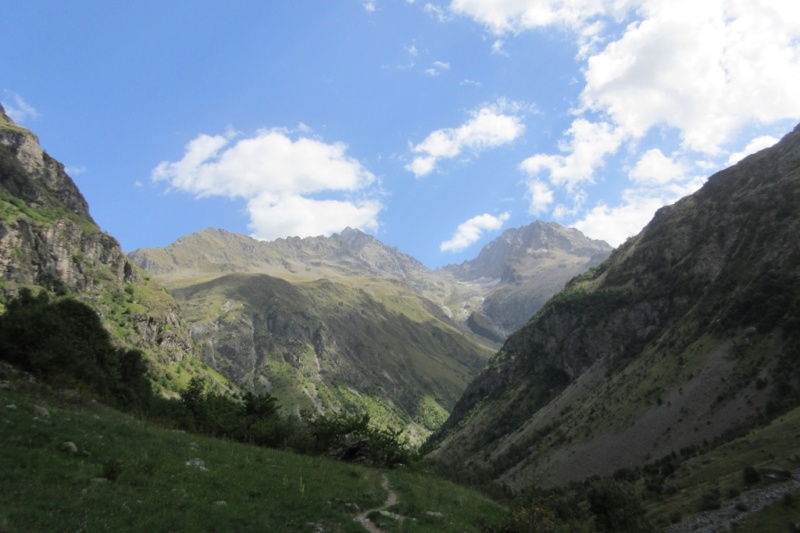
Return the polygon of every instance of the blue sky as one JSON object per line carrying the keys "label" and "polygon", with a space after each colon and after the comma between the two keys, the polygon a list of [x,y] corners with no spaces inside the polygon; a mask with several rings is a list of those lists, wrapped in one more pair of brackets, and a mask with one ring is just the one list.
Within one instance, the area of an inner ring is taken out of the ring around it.
{"label": "blue sky", "polygon": [[180,236],[213,226],[264,238],[331,234],[348,226],[360,228],[433,267],[469,259],[505,229],[550,219],[616,245],[640,230],[658,208],[696,190],[708,176],[745,155],[774,143],[800,121],[800,3],[781,0],[449,0],[338,0],[70,2],[40,0],[5,5],[1,38],[0,100],[13,119],[37,133],[45,150],[64,164],[89,201],[93,217],[103,229],[120,240],[124,250],[167,245]]}

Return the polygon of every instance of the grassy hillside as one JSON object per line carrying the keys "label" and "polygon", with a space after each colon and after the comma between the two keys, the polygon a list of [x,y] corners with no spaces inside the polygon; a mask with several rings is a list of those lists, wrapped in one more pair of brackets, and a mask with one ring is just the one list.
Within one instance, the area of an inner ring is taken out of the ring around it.
{"label": "grassy hillside", "polygon": [[203,358],[220,372],[250,390],[271,392],[290,412],[305,409],[322,412],[342,409],[365,412],[380,425],[404,428],[412,442],[419,442],[442,423],[468,381],[485,363],[491,352],[465,337],[431,304],[412,292],[387,281],[353,277],[346,281],[317,280],[293,283],[263,274],[230,274],[217,277],[185,279],[171,289],[181,304]]}
{"label": "grassy hillside", "polygon": [[89,401],[70,391],[53,391],[3,366],[0,370],[0,473],[0,530],[10,532],[100,530],[123,531],[366,531],[355,519],[367,513],[386,531],[475,531],[502,518],[505,510],[478,494],[427,475],[399,470],[381,471],[340,462],[241,445],[160,428]]}

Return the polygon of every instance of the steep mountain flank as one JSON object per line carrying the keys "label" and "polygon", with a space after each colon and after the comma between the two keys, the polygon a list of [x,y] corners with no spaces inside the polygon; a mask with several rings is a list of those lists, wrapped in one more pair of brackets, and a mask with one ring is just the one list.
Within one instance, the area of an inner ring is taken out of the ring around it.
{"label": "steep mountain flank", "polygon": [[305,408],[321,412],[351,408],[367,411],[375,421],[409,429],[409,435],[418,442],[442,423],[469,380],[481,369],[494,349],[477,335],[465,334],[426,294],[447,293],[448,285],[420,263],[358,230],[348,229],[331,237],[293,238],[263,242],[225,231],[211,229],[184,237],[164,248],[133,251],[129,257],[164,282],[180,302],[205,361],[250,391],[269,391],[280,399],[285,408],[296,411]]}
{"label": "steep mountain flank", "polygon": [[796,237],[800,228],[800,126],[779,143],[711,177],[700,191],[660,210],[644,230],[615,251],[605,262],[569,282],[566,288],[547,303],[524,328],[511,335],[487,368],[470,384],[442,429],[429,441],[445,470],[468,472],[520,490],[532,483],[558,485],[595,474],[606,474],[725,436],[753,420],[767,420],[799,403],[800,249]]}
{"label": "steep mountain flank", "polygon": [[177,311],[177,303],[157,285],[146,278],[127,258],[114,238],[102,232],[89,215],[88,204],[61,164],[43,151],[34,133],[13,123],[0,106],[0,295],[4,298],[13,297],[21,287],[38,287],[59,294],[70,294],[92,305],[101,315],[106,326],[119,344],[142,350],[154,363],[154,376],[164,389],[177,388],[189,380],[178,375],[194,373],[189,367],[200,363],[191,359],[192,340]]}
{"label": "steep mountain flank", "polygon": [[606,242],[589,239],[577,230],[552,223],[538,221],[529,225],[508,230],[485,246],[476,258],[458,265],[449,265],[443,269],[452,274],[458,281],[481,286],[482,299],[479,307],[472,312],[469,324],[471,329],[482,328],[481,320],[491,323],[496,331],[507,334],[518,329],[573,277],[600,263],[611,253],[612,248]]}

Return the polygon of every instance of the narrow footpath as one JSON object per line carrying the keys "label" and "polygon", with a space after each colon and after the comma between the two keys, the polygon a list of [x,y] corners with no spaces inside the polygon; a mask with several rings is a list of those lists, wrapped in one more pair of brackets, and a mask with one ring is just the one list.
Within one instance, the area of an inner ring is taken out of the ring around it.
{"label": "narrow footpath", "polygon": [[398,494],[391,488],[388,477],[384,474],[382,478],[381,486],[387,491],[387,498],[381,506],[365,510],[355,516],[354,520],[362,525],[369,533],[384,533],[378,526],[369,519],[369,515],[376,512],[382,512],[386,515],[397,521],[403,521],[405,517],[384,510],[394,505],[398,502]]}

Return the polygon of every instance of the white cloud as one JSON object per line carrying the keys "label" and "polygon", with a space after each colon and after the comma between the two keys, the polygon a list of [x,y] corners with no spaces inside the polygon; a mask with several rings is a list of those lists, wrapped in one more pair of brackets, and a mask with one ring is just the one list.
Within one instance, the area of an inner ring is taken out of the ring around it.
{"label": "white cloud", "polygon": [[366,0],[361,3],[366,11],[371,13],[375,11],[376,9],[376,1],[374,0]]}
{"label": "white cloud", "polygon": [[491,50],[493,54],[508,57],[508,54],[504,48],[505,41],[501,39],[496,39],[491,46]]}
{"label": "white cloud", "polygon": [[571,207],[563,203],[557,204],[553,209],[552,216],[557,220],[561,220],[570,217],[574,217],[582,211],[585,204],[588,199],[588,195],[584,189],[578,187],[569,191],[569,196],[572,201]]}
{"label": "white cloud", "polygon": [[87,170],[85,166],[73,167],[75,166],[67,166],[69,167],[65,167],[65,171],[68,175],[73,177],[79,175],[86,173]]}
{"label": "white cloud", "polygon": [[[452,0],[448,10],[457,15],[470,17],[497,36],[513,35],[528,30],[556,26],[570,29],[580,47],[578,58],[586,61],[584,72],[585,86],[581,97],[583,108],[608,114],[612,123],[634,138],[641,137],[654,127],[666,126],[678,129],[685,149],[717,155],[740,129],[750,124],[766,124],[783,119],[800,117],[800,100],[796,96],[800,86],[800,3],[783,0],[648,0]],[[628,23],[618,37],[605,30],[608,21]]]}
{"label": "white cloud", "polygon": [[658,149],[651,149],[644,153],[631,171],[629,176],[633,181],[641,184],[658,185],[663,185],[671,182],[684,180],[686,172],[686,168],[681,164],[666,156]]}
{"label": "white cloud", "polygon": [[602,164],[604,159],[608,154],[616,152],[623,140],[622,132],[616,129],[610,124],[603,122],[594,123],[582,118],[575,120],[570,128],[565,134],[570,138],[561,144],[560,149],[568,155],[537,154],[524,160],[520,165],[521,169],[534,179],[538,178],[543,172],[547,173],[551,183],[557,186],[565,186],[570,189],[581,183],[592,182],[595,171]]}
{"label": "white cloud", "polygon": [[620,204],[612,208],[603,202],[599,203],[576,222],[571,225],[591,238],[604,240],[613,246],[617,246],[621,244],[629,237],[639,233],[642,229],[652,218],[657,210],[662,207],[673,203],[683,197],[696,191],[705,182],[705,178],[696,177],[682,184],[672,184],[668,186],[655,189],[651,188],[633,188],[623,191]]}
{"label": "white cloud", "polygon": [[435,61],[432,66],[425,70],[425,73],[431,76],[438,76],[441,72],[446,71],[450,69],[450,64],[446,62],[439,61]]}
{"label": "white cloud", "polygon": [[779,141],[779,139],[771,136],[759,136],[750,141],[742,151],[733,153],[729,157],[727,163],[729,166],[733,165],[748,156],[761,150],[772,146]]}
{"label": "white cloud", "polygon": [[498,231],[510,217],[510,213],[506,212],[498,216],[487,214],[476,216],[459,225],[455,232],[450,240],[443,242],[440,246],[440,251],[460,252],[478,241],[485,231]]}
{"label": "white cloud", "polygon": [[[537,195],[529,194],[532,214],[554,205],[553,214],[560,217],[584,214],[581,228],[617,244],[640,229],[660,204],[677,199],[678,192],[696,188],[697,180],[688,174],[694,169],[717,169],[731,150],[730,143],[749,127],[763,127],[800,116],[800,3],[779,0],[490,0],[450,0],[449,13],[469,17],[486,28],[493,38],[493,50],[523,31],[555,27],[570,31],[578,48],[576,58],[585,82],[571,127],[563,133],[559,152],[534,154],[519,165],[528,175],[527,190],[546,182],[555,195],[561,187],[571,194],[595,181],[599,169],[605,164],[604,181],[610,183],[626,178],[620,162],[613,158],[624,147],[636,163],[627,176],[634,185],[622,194],[615,208],[612,199],[585,212],[581,201],[569,207],[559,203],[536,202]],[[646,137],[656,135],[677,140],[669,152],[644,148]],[[728,163],[774,142],[773,138],[762,138],[728,158]]]}
{"label": "white cloud", "polygon": [[327,144],[319,140],[305,137],[292,139],[284,129],[260,130],[254,137],[235,140],[235,133],[214,136],[200,135],[187,144],[184,157],[178,162],[161,162],[152,173],[152,180],[167,182],[171,188],[191,193],[197,197],[216,196],[246,199],[254,235],[260,238],[273,238],[287,236],[313,236],[333,233],[348,226],[369,230],[377,228],[377,216],[382,207],[378,201],[365,198],[315,199],[310,196],[317,194],[348,196],[368,193],[368,189],[377,179],[356,160],[346,155],[346,146],[342,143]]}
{"label": "white cloud", "polygon": [[377,217],[383,206],[378,202],[373,200],[350,201],[334,200],[313,200],[298,195],[276,196],[265,193],[248,200],[247,209],[251,219],[250,226],[254,238],[266,240],[289,236],[307,236],[330,235],[348,227],[358,228],[367,231],[376,231],[378,227]]}
{"label": "white cloud", "polygon": [[580,220],[572,225],[590,238],[603,240],[615,247],[621,244],[629,237],[639,232],[652,217],[656,210],[664,205],[658,197],[643,197],[627,198],[623,197],[623,203],[615,207],[609,207],[602,202],[592,209]]}
{"label": "white cloud", "polygon": [[452,17],[446,9],[439,6],[434,5],[428,2],[423,9],[426,13],[435,18],[441,22],[445,22],[451,19]]}
{"label": "white cloud", "polygon": [[519,117],[506,113],[494,106],[486,106],[473,113],[471,119],[460,127],[442,129],[432,132],[420,143],[411,148],[414,153],[419,155],[409,164],[405,168],[419,177],[426,175],[434,170],[438,161],[442,159],[454,158],[466,150],[476,152],[501,146],[518,138],[524,131],[524,126]]}
{"label": "white cloud", "polygon": [[621,0],[540,0],[536,1],[514,0],[452,0],[449,7],[454,14],[470,17],[486,27],[494,34],[501,35],[508,33],[516,34],[526,30],[556,25],[569,27],[577,30],[581,28],[592,18],[612,12],[621,13],[628,2]]}
{"label": "white cloud", "polygon": [[605,112],[629,134],[638,137],[657,126],[673,127],[679,131],[685,149],[716,155],[742,127],[751,123],[767,123],[781,119],[800,117],[800,100],[796,97],[800,84],[800,3],[775,0],[719,0],[699,2],[692,0],[648,0],[641,7],[642,19],[630,24],[619,39],[588,60],[582,101],[586,108]]}
{"label": "white cloud", "polygon": [[554,201],[554,194],[552,189],[544,182],[537,180],[532,180],[528,182],[528,191],[530,196],[529,213],[532,215],[539,215],[546,212]]}
{"label": "white cloud", "polygon": [[11,118],[16,124],[21,124],[30,119],[35,119],[39,117],[39,113],[34,107],[29,104],[19,95],[10,91],[5,91],[7,97],[3,102],[3,106],[9,118]]}

